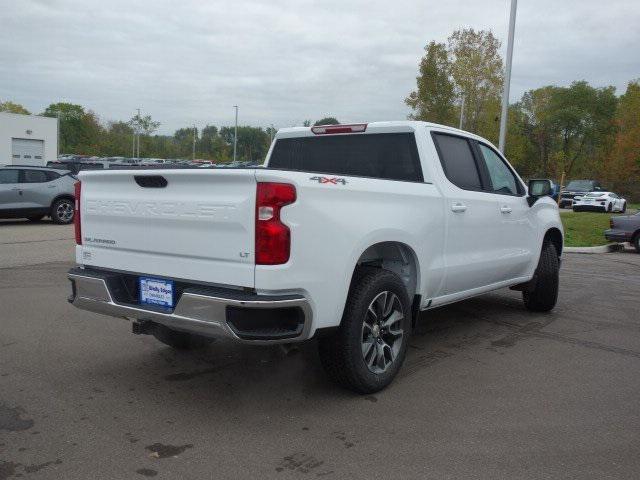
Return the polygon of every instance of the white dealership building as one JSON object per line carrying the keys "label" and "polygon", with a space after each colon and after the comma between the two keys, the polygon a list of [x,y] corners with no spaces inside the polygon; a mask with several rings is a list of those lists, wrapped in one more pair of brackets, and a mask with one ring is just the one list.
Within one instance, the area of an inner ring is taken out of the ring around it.
{"label": "white dealership building", "polygon": [[57,118],[0,112],[0,164],[45,165],[49,161],[55,161],[57,157],[58,125]]}

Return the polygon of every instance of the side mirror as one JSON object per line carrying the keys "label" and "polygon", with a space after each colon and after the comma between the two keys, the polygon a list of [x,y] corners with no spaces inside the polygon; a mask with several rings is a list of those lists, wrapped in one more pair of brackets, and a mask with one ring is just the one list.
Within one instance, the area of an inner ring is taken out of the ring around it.
{"label": "side mirror", "polygon": [[529,180],[528,187],[528,194],[527,201],[530,207],[540,198],[546,196],[551,195],[552,189],[551,181],[547,179],[533,179]]}

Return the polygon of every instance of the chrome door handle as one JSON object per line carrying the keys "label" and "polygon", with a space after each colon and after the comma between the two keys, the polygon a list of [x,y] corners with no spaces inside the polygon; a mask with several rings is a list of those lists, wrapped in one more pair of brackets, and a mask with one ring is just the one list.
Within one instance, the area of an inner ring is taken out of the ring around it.
{"label": "chrome door handle", "polygon": [[501,206],[500,209],[501,213],[510,213],[512,212],[512,208],[508,206]]}
{"label": "chrome door handle", "polygon": [[451,207],[452,212],[457,213],[462,213],[466,211],[467,210],[467,206],[461,203],[453,203]]}

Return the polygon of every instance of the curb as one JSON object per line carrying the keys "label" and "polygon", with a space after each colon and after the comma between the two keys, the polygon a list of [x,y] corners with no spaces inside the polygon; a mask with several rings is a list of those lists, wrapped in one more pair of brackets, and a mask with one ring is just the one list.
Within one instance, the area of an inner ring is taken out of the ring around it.
{"label": "curb", "polygon": [[612,243],[607,245],[592,247],[565,247],[562,252],[571,253],[592,254],[607,253],[619,251],[623,251],[625,247],[623,243]]}

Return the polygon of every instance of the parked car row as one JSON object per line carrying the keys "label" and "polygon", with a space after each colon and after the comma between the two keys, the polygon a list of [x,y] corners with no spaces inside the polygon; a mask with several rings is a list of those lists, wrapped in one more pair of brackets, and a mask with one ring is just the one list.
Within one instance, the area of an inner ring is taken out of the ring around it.
{"label": "parked car row", "polygon": [[82,170],[99,169],[150,168],[233,168],[252,167],[257,165],[253,162],[243,162],[237,161],[224,164],[217,164],[210,160],[194,159],[196,160],[180,159],[140,158],[114,157],[93,157],[66,155],[60,155],[56,161],[51,161],[47,163],[47,167],[60,168],[77,173]]}

